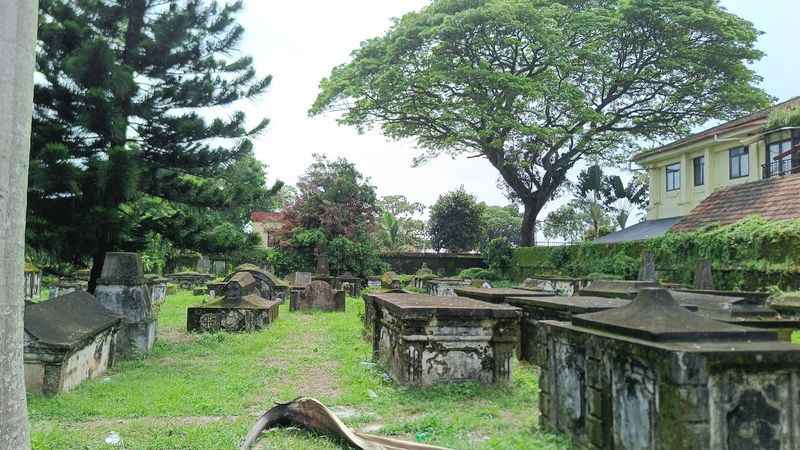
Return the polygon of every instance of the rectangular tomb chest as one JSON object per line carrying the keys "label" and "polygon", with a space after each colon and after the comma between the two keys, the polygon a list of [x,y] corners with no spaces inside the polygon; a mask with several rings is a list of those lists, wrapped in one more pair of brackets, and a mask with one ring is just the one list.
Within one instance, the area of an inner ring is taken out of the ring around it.
{"label": "rectangular tomb chest", "polygon": [[545,429],[556,430],[570,435],[576,447],[593,449],[658,450],[703,449],[728,450],[754,449],[791,450],[800,448],[800,347],[778,341],[775,333],[768,330],[748,328],[708,319],[681,306],[666,289],[646,288],[627,306],[599,312],[572,316],[570,322],[543,321],[547,336],[546,362],[542,367],[540,386],[541,423]]}
{"label": "rectangular tomb chest", "polygon": [[465,287],[470,286],[470,281],[458,278],[433,278],[435,279],[430,279],[425,282],[425,290],[427,294],[434,296],[455,296],[454,288]]}
{"label": "rectangular tomb chest", "polygon": [[540,290],[528,289],[500,288],[459,287],[454,289],[454,293],[458,296],[465,297],[496,304],[507,303],[507,298],[512,297],[551,297],[556,294]]}
{"label": "rectangular tomb chest", "polygon": [[561,296],[571,296],[576,295],[583,288],[587,286],[589,281],[587,279],[563,277],[553,277],[533,276],[525,279],[519,288],[524,289],[540,289],[546,291],[553,292]]}
{"label": "rectangular tomb chest", "polygon": [[209,303],[197,305],[187,308],[187,331],[192,332],[214,332],[218,331],[235,332],[253,332],[264,328],[278,319],[280,300],[269,300],[261,296],[259,283],[248,270],[232,273],[227,279],[223,296]]}
{"label": "rectangular tomb chest", "polygon": [[115,342],[121,323],[121,317],[113,314],[101,306],[92,295],[83,291],[77,291],[39,303],[26,303],[24,318],[24,356],[26,388],[30,391],[42,392],[50,394],[69,391],[85,380],[103,375],[114,362]]}
{"label": "rectangular tomb chest", "polygon": [[466,381],[477,381],[483,383],[504,383],[510,380],[512,360],[518,340],[520,311],[508,305],[497,305],[461,297],[439,297],[417,294],[393,293],[368,294],[371,311],[373,350],[374,358],[381,362],[395,381],[405,385],[431,385],[439,383]]}
{"label": "rectangular tomb chest", "polygon": [[546,355],[547,341],[546,328],[542,326],[542,321],[548,320],[567,321],[574,315],[603,311],[624,306],[630,303],[629,300],[595,297],[571,296],[556,296],[552,297],[512,297],[507,300],[510,305],[520,308],[522,312],[520,339],[519,358],[538,366],[542,366]]}

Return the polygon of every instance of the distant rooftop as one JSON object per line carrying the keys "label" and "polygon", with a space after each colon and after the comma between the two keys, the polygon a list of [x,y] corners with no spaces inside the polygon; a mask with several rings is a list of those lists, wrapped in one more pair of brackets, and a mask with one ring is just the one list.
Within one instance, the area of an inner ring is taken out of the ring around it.
{"label": "distant rooftop", "polygon": [[712,193],[679,222],[672,227],[673,231],[691,231],[705,226],[717,224],[722,225],[730,224],[752,215],[759,215],[769,220],[800,219],[800,174],[795,174],[747,183],[723,187]]}
{"label": "distant rooftop", "polygon": [[641,241],[662,236],[676,223],[682,219],[682,217],[674,217],[655,220],[648,220],[619,231],[601,237],[592,241],[595,243],[609,244],[634,241]]}

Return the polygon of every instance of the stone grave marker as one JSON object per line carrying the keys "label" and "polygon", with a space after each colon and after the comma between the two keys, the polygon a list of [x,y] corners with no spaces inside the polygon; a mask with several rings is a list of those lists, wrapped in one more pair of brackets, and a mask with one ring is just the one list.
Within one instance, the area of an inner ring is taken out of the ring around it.
{"label": "stone grave marker", "polygon": [[709,290],[715,290],[711,262],[707,260],[700,260],[695,264],[694,279],[694,283],[693,287],[696,289]]}
{"label": "stone grave marker", "polygon": [[656,270],[656,266],[655,255],[652,251],[644,251],[641,258],[641,265],[638,278],[639,281],[650,281],[654,282],[658,281],[658,275]]}
{"label": "stone grave marker", "polygon": [[293,293],[290,304],[290,311],[310,310],[337,311],[345,311],[345,292],[341,290],[334,290],[328,282],[317,280],[312,282],[302,291]]}
{"label": "stone grave marker", "polygon": [[149,288],[144,277],[140,255],[136,253],[111,252],[106,254],[100,278],[98,279],[95,295],[98,303],[111,312],[122,317],[122,328],[118,336],[116,348],[117,354],[128,357],[149,352],[156,339],[157,324]]}

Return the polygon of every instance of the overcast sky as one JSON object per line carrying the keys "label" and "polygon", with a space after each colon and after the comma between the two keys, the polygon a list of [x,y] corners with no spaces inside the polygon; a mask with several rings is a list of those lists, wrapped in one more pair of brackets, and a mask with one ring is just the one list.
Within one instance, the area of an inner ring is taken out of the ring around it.
{"label": "overcast sky", "polygon": [[[391,19],[427,5],[428,0],[245,0],[245,12],[239,17],[246,30],[242,51],[254,57],[258,73],[274,75],[272,87],[265,95],[244,107],[251,119],[266,116],[271,119],[270,127],[256,142],[256,157],[268,164],[270,181],[277,179],[294,184],[311,160],[312,153],[324,153],[332,157],[343,156],[357,163],[358,168],[377,186],[379,195],[405,194],[409,199],[431,205],[441,193],[462,185],[481,200],[491,204],[507,204],[506,200],[497,187],[497,173],[486,160],[442,157],[420,168],[411,168],[412,158],[418,153],[412,141],[396,142],[387,140],[377,132],[360,136],[354,129],[337,125],[333,116],[308,118],[307,111],[317,95],[319,82],[334,66],[348,61],[350,53],[365,39],[381,35],[391,24]],[[764,79],[763,88],[771,95],[784,99],[800,94],[800,55],[797,50],[798,18],[800,14],[800,0],[723,0],[723,4],[731,11],[751,21],[765,33],[758,45],[768,55],[755,66]]]}

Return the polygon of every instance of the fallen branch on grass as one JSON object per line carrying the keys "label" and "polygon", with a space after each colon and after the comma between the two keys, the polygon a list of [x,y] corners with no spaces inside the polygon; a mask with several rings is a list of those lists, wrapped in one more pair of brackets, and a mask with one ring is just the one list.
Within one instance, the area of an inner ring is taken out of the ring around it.
{"label": "fallen branch on grass", "polygon": [[249,432],[239,450],[250,450],[262,431],[276,427],[295,426],[302,427],[323,434],[334,436],[358,449],[365,450],[448,450],[444,448],[409,442],[355,432],[349,428],[331,411],[318,401],[312,398],[302,397],[288,403],[276,403],[275,407],[263,414]]}

